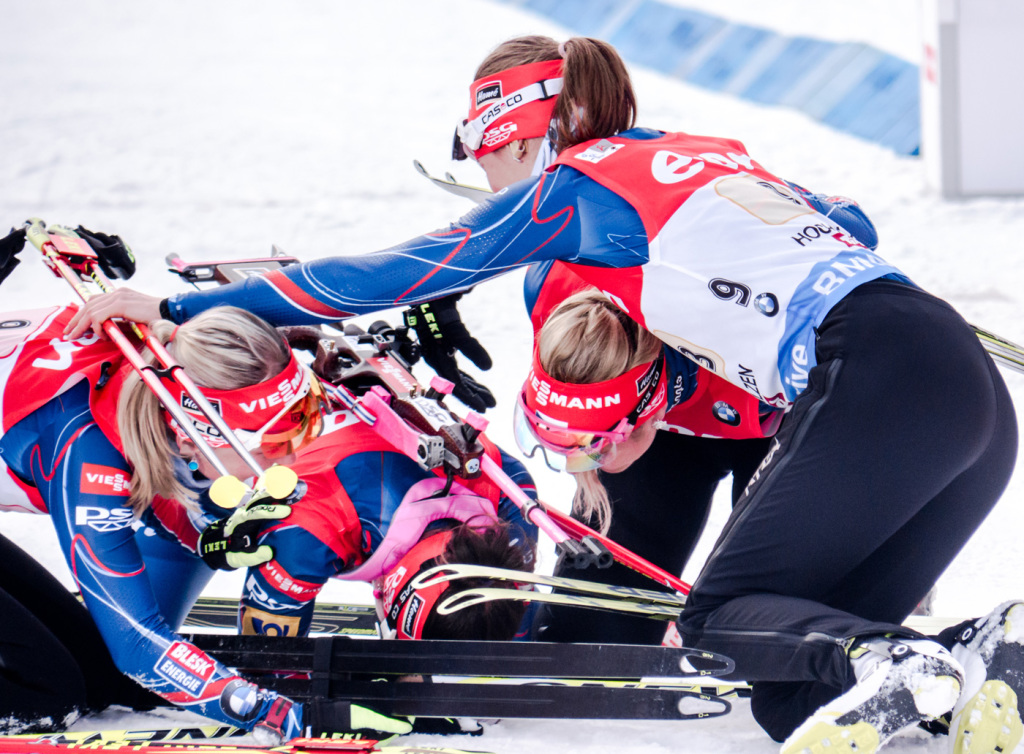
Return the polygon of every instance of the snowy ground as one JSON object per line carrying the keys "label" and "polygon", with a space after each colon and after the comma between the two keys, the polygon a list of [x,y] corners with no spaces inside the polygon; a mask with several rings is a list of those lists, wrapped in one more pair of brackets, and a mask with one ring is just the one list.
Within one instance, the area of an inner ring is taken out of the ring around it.
{"label": "snowy ground", "polygon": [[[172,251],[193,260],[264,254],[273,242],[301,258],[369,252],[442,225],[466,210],[466,203],[430,187],[410,166],[415,157],[436,173],[449,170],[471,183],[484,183],[475,166],[448,162],[453,123],[465,113],[465,91],[477,63],[498,41],[523,33],[547,33],[563,39],[567,32],[510,7],[481,0],[379,0],[373,4],[321,0],[286,5],[263,0],[179,0],[173,3],[96,0],[89,2],[0,0],[0,96],[0,223],[14,226],[30,216],[119,233],[133,245],[141,263],[135,286],[164,295],[182,288],[164,269],[163,257]],[[642,125],[741,138],[758,161],[780,175],[815,189],[857,197],[879,227],[882,253],[930,291],[951,300],[970,321],[1022,341],[1024,199],[943,201],[924,184],[922,163],[830,130],[793,111],[758,107],[635,69]],[[478,738],[451,744],[500,752],[775,752],[740,703],[732,716],[711,722],[642,724],[507,721]],[[780,31],[863,41],[918,61],[917,0],[834,0],[830,3],[674,0]],[[1000,505],[940,581],[936,611],[952,617],[979,613],[1021,590],[1024,487],[1018,474]],[[494,356],[495,368],[480,378],[499,395],[499,407],[489,413],[494,439],[511,449],[510,402],[525,372],[530,343],[517,274],[489,283],[461,306],[467,321]],[[26,253],[27,260],[4,284],[0,300],[5,311],[70,300],[69,292]],[[47,519],[13,514],[0,517],[0,528],[72,585]],[[572,483],[532,464],[544,498],[568,503]],[[946,742],[909,737],[888,747],[896,752],[940,752]],[[159,724],[113,713],[78,727]],[[215,578],[210,593],[236,595],[238,574]],[[1024,407],[1024,376],[1006,376],[1019,405]],[[334,599],[367,599],[339,586],[327,593]],[[712,515],[712,529],[725,520],[724,500]]]}

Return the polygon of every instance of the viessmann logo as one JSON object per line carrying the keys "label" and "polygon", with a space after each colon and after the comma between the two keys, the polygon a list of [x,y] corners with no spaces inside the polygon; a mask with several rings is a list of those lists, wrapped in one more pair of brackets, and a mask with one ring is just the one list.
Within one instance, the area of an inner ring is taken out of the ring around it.
{"label": "viessmann logo", "polygon": [[80,487],[82,492],[88,494],[126,496],[130,495],[130,477],[126,471],[103,465],[84,463],[82,469]]}
{"label": "viessmann logo", "polygon": [[538,405],[543,406],[553,405],[571,409],[599,409],[622,403],[620,393],[597,397],[587,397],[585,401],[576,396],[566,396],[553,391],[550,384],[545,380],[539,379],[531,372],[531,382],[536,395],[535,399]]}

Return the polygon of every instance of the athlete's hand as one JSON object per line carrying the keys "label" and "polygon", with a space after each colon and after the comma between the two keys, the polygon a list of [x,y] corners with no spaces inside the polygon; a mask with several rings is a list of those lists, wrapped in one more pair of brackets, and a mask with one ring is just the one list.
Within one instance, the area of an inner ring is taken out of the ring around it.
{"label": "athlete's hand", "polygon": [[440,376],[454,384],[453,395],[464,404],[475,411],[482,412],[497,405],[490,390],[459,369],[455,354],[459,351],[481,370],[489,370],[493,364],[490,356],[480,343],[470,335],[457,310],[456,303],[461,297],[459,293],[412,307],[404,312],[405,323],[417,333],[423,359]]}
{"label": "athlete's hand", "polygon": [[[268,522],[285,518],[291,513],[291,505],[303,497],[307,488],[305,483],[298,480],[290,469],[285,469],[294,481],[280,489],[259,489],[246,501],[239,505],[230,515],[211,524],[200,534],[197,552],[211,569],[229,570],[260,565],[273,559],[274,553],[272,546],[259,543],[259,535]],[[232,480],[232,477],[221,477],[214,485],[224,480]],[[219,502],[214,495],[214,488],[211,488],[211,498]]]}
{"label": "athlete's hand", "polygon": [[128,288],[119,288],[111,292],[94,296],[84,303],[65,329],[64,337],[69,340],[73,340],[81,336],[90,329],[100,337],[105,338],[102,329],[102,322],[113,317],[122,317],[131,321],[147,323],[160,317],[160,298],[142,293]]}

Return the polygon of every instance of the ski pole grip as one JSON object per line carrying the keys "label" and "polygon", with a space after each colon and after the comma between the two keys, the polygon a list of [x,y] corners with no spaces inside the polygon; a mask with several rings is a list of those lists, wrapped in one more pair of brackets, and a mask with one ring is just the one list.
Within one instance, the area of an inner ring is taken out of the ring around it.
{"label": "ski pole grip", "polygon": [[591,536],[585,536],[580,541],[582,548],[588,552],[592,563],[599,569],[608,569],[614,562],[614,557],[610,551],[603,543]]}
{"label": "ski pole grip", "polygon": [[556,551],[558,558],[558,562],[565,560],[569,562],[574,569],[584,569],[588,567],[591,561],[591,557],[589,553],[585,551],[579,541],[572,539],[566,539],[556,544]]}

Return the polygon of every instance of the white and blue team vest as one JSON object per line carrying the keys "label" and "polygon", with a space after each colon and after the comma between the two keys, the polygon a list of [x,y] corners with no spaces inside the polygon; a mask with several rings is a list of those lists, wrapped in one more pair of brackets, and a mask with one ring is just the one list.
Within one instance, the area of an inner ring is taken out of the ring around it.
{"label": "white and blue team vest", "polygon": [[650,140],[614,138],[588,142],[564,151],[549,171],[560,165],[573,167],[624,198],[639,213],[649,240],[649,262],[639,267],[613,270],[573,263],[573,271],[604,292],[627,313],[670,346],[772,406],[786,409],[807,386],[808,373],[815,364],[814,330],[837,302],[859,285],[882,276],[902,274],[836,224],[810,207],[797,193],[750,158],[740,141],[674,133]]}

